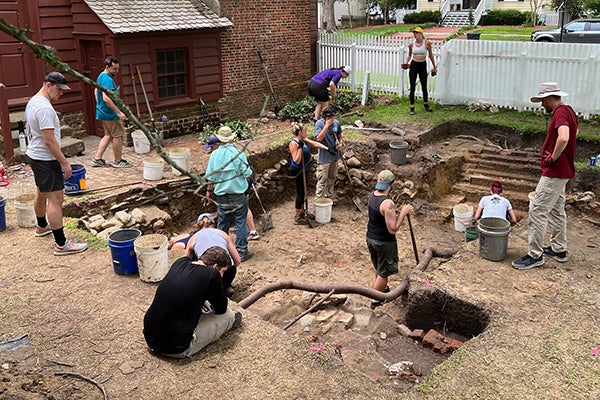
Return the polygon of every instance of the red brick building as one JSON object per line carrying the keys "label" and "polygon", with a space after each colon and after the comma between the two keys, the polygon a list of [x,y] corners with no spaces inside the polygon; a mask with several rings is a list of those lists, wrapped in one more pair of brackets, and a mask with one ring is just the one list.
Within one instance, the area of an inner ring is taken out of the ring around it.
{"label": "red brick building", "polygon": [[[306,83],[315,69],[315,57],[317,0],[255,0],[251,1],[229,0],[11,0],[0,2],[0,16],[18,27],[28,29],[32,40],[56,48],[60,58],[74,69],[93,79],[103,70],[103,58],[111,54],[120,60],[121,70],[117,78],[121,96],[134,113],[139,109],[143,120],[149,117],[143,88],[155,117],[165,114],[176,131],[185,134],[198,128],[199,100],[206,102],[212,112],[218,113],[225,119],[239,119],[257,115],[270,91],[257,51],[261,52],[279,103],[304,96]],[[22,110],[28,100],[39,88],[44,74],[53,69],[35,57],[27,47],[6,34],[0,33],[0,79],[7,87],[5,94],[11,111]],[[92,88],[68,76],[72,91],[64,95],[56,107],[77,133],[99,134],[99,127],[94,120],[95,108]],[[271,95],[270,108],[275,104]]]}

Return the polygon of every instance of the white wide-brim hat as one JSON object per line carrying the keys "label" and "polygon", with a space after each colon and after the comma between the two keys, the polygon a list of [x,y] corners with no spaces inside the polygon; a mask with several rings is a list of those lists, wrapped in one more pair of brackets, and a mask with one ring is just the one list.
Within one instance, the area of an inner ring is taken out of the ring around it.
{"label": "white wide-brim hat", "polygon": [[557,96],[561,97],[568,96],[568,93],[561,91],[557,82],[547,82],[541,84],[538,92],[537,96],[531,97],[530,101],[535,103],[537,102],[541,102],[543,98],[550,96]]}
{"label": "white wide-brim hat", "polygon": [[214,135],[222,142],[225,143],[232,142],[235,137],[235,134],[230,127],[226,126],[222,126],[224,127],[219,128],[218,132]]}

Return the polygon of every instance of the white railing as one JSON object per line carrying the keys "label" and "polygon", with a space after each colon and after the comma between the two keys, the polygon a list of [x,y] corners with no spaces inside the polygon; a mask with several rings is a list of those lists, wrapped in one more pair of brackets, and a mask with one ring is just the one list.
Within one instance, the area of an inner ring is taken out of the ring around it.
{"label": "white railing", "polygon": [[[567,100],[577,112],[585,117],[600,114],[600,96],[596,95],[596,88],[600,86],[600,70],[596,64],[600,59],[600,45],[588,44],[545,43],[453,39],[446,43],[432,40],[434,57],[438,66],[438,76],[428,78],[429,97],[441,104],[467,104],[471,102],[486,102],[497,106],[523,110],[542,107],[529,101],[530,97],[537,92],[540,83],[546,81],[558,81],[562,89],[570,94]],[[390,37],[378,38],[337,34],[323,34],[318,43],[319,70],[350,64],[353,69],[350,79],[343,79],[339,84],[355,91],[362,86],[367,71],[369,71],[370,91],[378,93],[390,93],[402,96],[408,94],[408,73],[399,66],[406,58],[409,38]],[[421,96],[418,84],[416,96]]]}
{"label": "white railing", "polygon": [[472,25],[478,25],[486,8],[485,7],[485,1],[481,0],[480,0],[478,5],[474,11],[473,12],[473,20]]}
{"label": "white railing", "polygon": [[444,0],[440,9],[442,20],[450,10],[450,0]]}

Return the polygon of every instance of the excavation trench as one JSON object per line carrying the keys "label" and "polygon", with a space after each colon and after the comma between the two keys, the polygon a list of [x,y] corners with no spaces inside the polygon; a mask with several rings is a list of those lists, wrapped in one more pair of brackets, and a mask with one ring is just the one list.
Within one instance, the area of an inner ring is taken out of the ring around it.
{"label": "excavation trench", "polygon": [[[442,344],[463,343],[481,334],[490,323],[490,310],[483,304],[475,304],[452,295],[428,279],[428,271],[437,270],[446,258],[433,257],[424,273],[412,273],[414,257],[406,228],[398,235],[401,258],[400,273],[390,281],[392,289],[399,287],[407,276],[406,290],[374,311],[369,308],[373,275],[364,239],[366,217],[358,212],[352,202],[352,194],[346,181],[348,174],[342,168],[337,182],[339,205],[333,208],[333,222],[312,229],[292,224],[294,181],[287,176],[287,146],[250,156],[250,162],[257,173],[256,183],[265,208],[274,214],[275,230],[261,233],[262,239],[249,245],[255,257],[242,265],[234,282],[235,292],[232,299],[267,321],[279,327],[296,340],[306,342],[306,355],[319,362],[343,363],[399,391],[405,390],[419,381],[456,349]],[[351,172],[357,195],[365,204],[373,185],[373,176],[385,167],[393,171],[400,186],[391,194],[396,203],[411,202],[415,207],[414,223],[419,252],[429,248],[457,248],[459,256],[464,251],[465,235],[453,230],[451,218],[453,202],[467,197],[457,189],[465,180],[465,153],[474,146],[515,149],[539,145],[540,137],[520,133],[514,130],[481,124],[461,123],[454,120],[414,137],[404,137],[411,145],[404,166],[391,164],[389,143],[400,138],[391,132],[368,133],[366,142],[347,142],[346,155],[360,161],[359,176]],[[111,194],[112,200],[79,205],[72,208],[72,217],[92,212],[110,213],[144,204],[154,204],[173,216],[165,228],[171,232],[186,232],[199,213],[208,211],[193,192],[197,186],[180,182],[172,188],[167,183],[159,189],[137,189]],[[413,365],[387,378],[387,367],[401,362]],[[248,297],[262,288],[280,283],[280,287],[248,302]],[[331,287],[348,283],[362,289],[331,293]],[[251,195],[250,206],[258,220],[262,211],[255,197]],[[439,346],[425,338],[432,330],[438,333]],[[299,282],[320,289],[312,290],[283,282]],[[314,192],[314,170],[310,175],[309,192]],[[320,301],[318,306],[300,318],[303,313]]]}

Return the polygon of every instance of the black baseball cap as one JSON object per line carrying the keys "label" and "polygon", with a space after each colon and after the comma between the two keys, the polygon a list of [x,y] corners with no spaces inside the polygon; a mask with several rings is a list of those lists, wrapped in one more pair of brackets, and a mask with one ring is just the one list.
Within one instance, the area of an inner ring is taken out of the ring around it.
{"label": "black baseball cap", "polygon": [[62,90],[71,90],[71,88],[67,85],[67,81],[64,75],[59,72],[54,71],[47,74],[44,79],[44,82],[48,82],[59,87]]}

